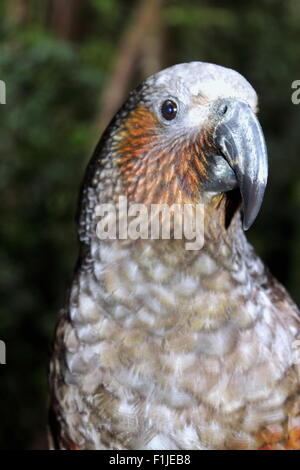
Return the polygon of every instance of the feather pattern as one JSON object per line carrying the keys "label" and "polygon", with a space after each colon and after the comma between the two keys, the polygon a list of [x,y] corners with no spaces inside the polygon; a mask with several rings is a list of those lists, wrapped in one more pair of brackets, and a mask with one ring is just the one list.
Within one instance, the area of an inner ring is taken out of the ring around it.
{"label": "feather pattern", "polygon": [[[209,126],[203,125],[197,134],[194,127],[187,132],[185,123],[178,124],[176,131],[164,130],[155,113],[155,95],[175,94],[187,103],[189,93],[204,105],[220,95],[236,94],[255,108],[254,90],[235,72],[209,64],[193,63],[167,69],[148,81],[131,95],[102,138],[88,167],[82,192],[78,225],[81,246],[79,259],[65,307],[61,312],[55,336],[54,350],[50,368],[52,447],[67,449],[300,449],[300,368],[294,359],[293,343],[300,337],[299,312],[285,290],[271,275],[248,243],[243,232],[238,204],[229,225],[225,224],[228,197],[226,193],[214,194],[201,192],[201,186],[209,174],[207,170],[214,146],[209,138]],[[134,202],[195,202],[197,190],[205,207],[205,246],[199,251],[187,251],[182,240],[99,240],[96,235],[96,205],[116,200],[119,195],[125,194]],[[170,74],[174,74],[173,87],[170,91]],[[203,90],[201,95],[197,86],[199,79]],[[216,74],[219,85],[216,92]]]}

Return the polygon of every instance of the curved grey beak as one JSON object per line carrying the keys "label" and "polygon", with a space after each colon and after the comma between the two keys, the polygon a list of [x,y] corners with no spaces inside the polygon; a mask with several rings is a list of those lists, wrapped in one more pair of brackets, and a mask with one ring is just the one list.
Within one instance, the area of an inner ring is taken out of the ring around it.
{"label": "curved grey beak", "polygon": [[256,116],[247,104],[233,99],[220,99],[215,104],[214,108],[217,115],[217,122],[213,136],[215,144],[220,153],[225,159],[235,174],[238,186],[240,190],[243,204],[243,226],[244,230],[249,229],[257,216],[261,206],[267,182],[268,172],[268,161],[265,141],[262,129]]}

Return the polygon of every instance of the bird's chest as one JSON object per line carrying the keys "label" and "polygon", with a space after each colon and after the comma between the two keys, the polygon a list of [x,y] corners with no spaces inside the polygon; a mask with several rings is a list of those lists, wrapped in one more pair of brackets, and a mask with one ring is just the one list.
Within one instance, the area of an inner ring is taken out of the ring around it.
{"label": "bird's chest", "polygon": [[[231,446],[231,441],[242,446],[254,445],[253,433],[266,423],[281,422],[284,416],[283,404],[287,398],[285,374],[291,362],[288,332],[270,314],[272,307],[265,296],[257,292],[256,303],[251,300],[251,287],[246,270],[238,270],[233,274],[219,267],[214,258],[206,253],[184,259],[180,252],[174,254],[167,246],[160,252],[150,245],[139,247],[128,256],[127,247],[104,246],[95,248],[94,257],[99,258],[90,276],[83,276],[73,290],[71,298],[71,322],[65,332],[65,342],[67,350],[67,379],[70,383],[73,405],[82,409],[85,423],[74,429],[77,439],[97,439],[96,446],[102,446],[107,432],[113,433],[117,448],[207,448]],[[104,430],[97,434],[100,425]]]}

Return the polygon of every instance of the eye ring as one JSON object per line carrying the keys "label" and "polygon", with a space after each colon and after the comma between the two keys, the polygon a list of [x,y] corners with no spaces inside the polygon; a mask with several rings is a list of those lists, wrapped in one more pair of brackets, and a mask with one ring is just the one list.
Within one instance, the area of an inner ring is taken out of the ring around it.
{"label": "eye ring", "polygon": [[176,102],[170,99],[166,99],[162,104],[161,109],[161,113],[164,119],[169,120],[167,121],[173,120],[176,116],[178,111],[178,107]]}

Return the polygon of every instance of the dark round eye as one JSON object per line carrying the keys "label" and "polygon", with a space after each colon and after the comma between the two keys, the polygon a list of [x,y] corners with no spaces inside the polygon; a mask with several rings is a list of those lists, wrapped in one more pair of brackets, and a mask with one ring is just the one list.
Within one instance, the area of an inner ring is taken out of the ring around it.
{"label": "dark round eye", "polygon": [[166,120],[171,120],[175,118],[177,114],[177,105],[174,101],[170,100],[165,100],[162,105],[161,110],[161,112],[163,116]]}

